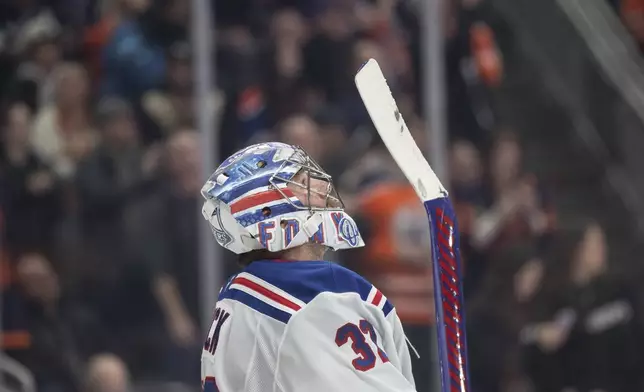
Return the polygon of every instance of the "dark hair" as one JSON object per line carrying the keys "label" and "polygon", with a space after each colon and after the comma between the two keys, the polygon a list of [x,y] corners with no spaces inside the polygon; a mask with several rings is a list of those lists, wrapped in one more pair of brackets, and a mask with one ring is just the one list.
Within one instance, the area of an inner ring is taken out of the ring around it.
{"label": "dark hair", "polygon": [[237,261],[240,266],[245,267],[255,261],[264,260],[271,260],[280,259],[284,256],[284,251],[274,252],[269,251],[266,249],[258,249],[238,255],[238,259]]}
{"label": "dark hair", "polygon": [[120,118],[126,116],[133,116],[133,110],[131,105],[126,101],[117,97],[105,97],[98,102],[95,113],[95,121],[99,127],[104,127],[116,118]]}
{"label": "dark hair", "polygon": [[266,260],[287,260],[285,261],[296,260],[288,253],[292,250],[303,246],[308,246],[319,247],[325,251],[330,248],[326,245],[314,242],[309,242],[297,247],[282,250],[274,252],[269,251],[266,249],[258,249],[238,255],[238,264],[243,267],[245,267],[255,261]]}

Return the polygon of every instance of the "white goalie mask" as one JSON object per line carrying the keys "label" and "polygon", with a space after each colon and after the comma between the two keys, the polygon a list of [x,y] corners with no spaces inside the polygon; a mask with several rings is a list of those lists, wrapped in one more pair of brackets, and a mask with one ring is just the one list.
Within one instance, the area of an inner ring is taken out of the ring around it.
{"label": "white goalie mask", "polygon": [[334,250],[365,246],[354,220],[344,210],[344,204],[334,188],[331,177],[299,147],[274,142],[253,145],[237,152],[221,164],[202,188],[202,195],[206,199],[202,211],[204,218],[209,222],[217,242],[238,255],[259,249],[276,252],[312,242],[322,244]]}

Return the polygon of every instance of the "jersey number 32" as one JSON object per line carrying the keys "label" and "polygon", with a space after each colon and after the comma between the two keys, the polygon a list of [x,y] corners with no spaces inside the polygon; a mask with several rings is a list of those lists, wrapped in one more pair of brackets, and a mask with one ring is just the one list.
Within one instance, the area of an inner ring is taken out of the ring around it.
{"label": "jersey number 32", "polygon": [[[339,328],[336,333],[335,342],[339,348],[351,341],[351,348],[357,356],[352,362],[353,367],[360,371],[367,371],[371,369],[375,366],[378,356],[383,363],[389,362],[387,355],[378,345],[377,337],[373,325],[366,320],[362,319],[357,325],[353,323],[348,323]],[[368,337],[377,349],[377,356],[372,347],[366,339]]]}

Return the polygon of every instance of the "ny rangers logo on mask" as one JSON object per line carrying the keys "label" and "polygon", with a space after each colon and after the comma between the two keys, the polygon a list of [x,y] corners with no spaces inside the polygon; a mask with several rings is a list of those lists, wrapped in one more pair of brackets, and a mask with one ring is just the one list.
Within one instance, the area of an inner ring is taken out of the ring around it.
{"label": "ny rangers logo on mask", "polygon": [[217,242],[222,246],[226,246],[233,242],[233,238],[227,231],[223,230],[223,226],[220,214],[219,207],[216,207],[213,212],[213,216],[217,217],[217,227],[214,225],[210,225]]}
{"label": "ny rangers logo on mask", "polygon": [[354,222],[345,217],[339,222],[338,226],[339,236],[345,240],[351,247],[355,247],[358,245],[360,236],[359,232]]}

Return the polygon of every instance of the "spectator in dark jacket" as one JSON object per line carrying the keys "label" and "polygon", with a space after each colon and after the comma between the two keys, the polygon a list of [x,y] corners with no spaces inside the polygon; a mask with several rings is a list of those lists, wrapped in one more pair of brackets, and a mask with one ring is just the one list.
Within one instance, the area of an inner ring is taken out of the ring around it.
{"label": "spectator in dark jacket", "polygon": [[45,257],[37,253],[27,253],[20,258],[17,268],[18,280],[22,295],[24,317],[31,339],[31,347],[15,356],[34,373],[39,391],[52,392],[69,392],[80,391],[86,359],[105,348],[106,337],[95,315],[85,307],[62,292],[58,277]]}
{"label": "spectator in dark jacket", "polygon": [[155,193],[142,201],[136,211],[140,226],[136,236],[138,245],[137,253],[153,270],[153,291],[164,318],[166,333],[170,336],[158,347],[166,349],[167,373],[175,375],[174,379],[192,383],[198,376],[198,364],[192,350],[198,350],[198,329],[200,314],[198,286],[194,283],[199,280],[199,225],[202,219],[198,214],[202,202],[199,193],[202,183],[199,162],[199,139],[197,134],[188,130],[178,130],[171,136],[166,145],[164,177]]}
{"label": "spectator in dark jacket", "polygon": [[[585,227],[576,240],[570,242],[574,245],[564,255],[569,261],[569,274],[566,283],[556,285],[564,288],[555,299],[558,310],[552,320],[536,325],[533,330],[537,345],[543,354],[555,354],[562,368],[562,387],[571,387],[580,392],[598,391],[615,392],[643,390],[644,358],[641,348],[644,343],[644,319],[641,304],[641,290],[618,274],[614,265],[609,264],[609,253],[603,228],[595,222]],[[533,367],[533,371],[538,372],[537,381],[552,378],[552,374],[546,374]]]}
{"label": "spectator in dark jacket", "polygon": [[10,247],[16,250],[32,248],[44,248],[48,246],[56,223],[62,214],[60,194],[58,190],[56,177],[50,168],[35,155],[29,143],[29,134],[31,123],[31,111],[27,106],[21,103],[15,103],[9,108],[6,125],[3,132],[0,153],[0,174],[5,180],[5,204],[3,209],[6,213],[6,239]]}
{"label": "spectator in dark jacket", "polygon": [[[473,390],[484,392],[524,392],[528,384],[521,358],[522,350],[520,343],[522,329],[543,311],[540,295],[545,268],[545,262],[535,254],[533,249],[520,246],[507,250],[490,268],[477,294],[468,305],[468,336],[471,378]],[[493,352],[494,360],[489,359]]]}
{"label": "spectator in dark jacket", "polygon": [[77,178],[78,187],[81,199],[84,234],[92,243],[95,251],[114,256],[114,251],[122,248],[121,244],[125,243],[125,216],[128,206],[145,192],[153,182],[160,152],[158,148],[149,150],[147,154],[139,143],[139,133],[130,105],[124,101],[116,98],[105,98],[99,104],[97,111],[97,121],[102,133],[103,142],[95,152],[80,165]]}

